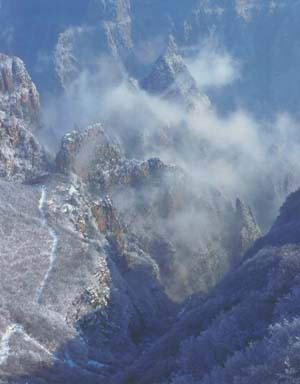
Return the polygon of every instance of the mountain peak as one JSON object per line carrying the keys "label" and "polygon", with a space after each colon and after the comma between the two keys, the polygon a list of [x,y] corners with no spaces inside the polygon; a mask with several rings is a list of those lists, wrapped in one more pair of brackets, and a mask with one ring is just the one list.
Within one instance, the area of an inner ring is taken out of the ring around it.
{"label": "mountain peak", "polygon": [[177,46],[174,37],[170,35],[165,52],[158,58],[153,67],[152,70],[148,76],[142,80],[141,84],[142,88],[152,94],[157,95],[175,103],[180,103],[188,107],[193,106],[196,101],[204,100],[204,97],[198,89],[196,82],[185,63],[183,58],[180,54]]}

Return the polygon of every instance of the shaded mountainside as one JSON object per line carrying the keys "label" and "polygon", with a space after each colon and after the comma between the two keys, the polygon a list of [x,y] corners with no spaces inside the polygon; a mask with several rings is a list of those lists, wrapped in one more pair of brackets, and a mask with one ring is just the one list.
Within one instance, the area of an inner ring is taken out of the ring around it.
{"label": "shaded mountainside", "polygon": [[178,316],[177,321],[169,332],[156,342],[126,373],[114,378],[111,382],[128,383],[242,383],[262,382],[267,383],[299,383],[299,330],[300,323],[299,288],[300,256],[299,241],[299,218],[294,210],[299,202],[299,191],[287,200],[276,223],[268,234],[256,243],[249,257],[216,288],[206,299],[200,298]]}

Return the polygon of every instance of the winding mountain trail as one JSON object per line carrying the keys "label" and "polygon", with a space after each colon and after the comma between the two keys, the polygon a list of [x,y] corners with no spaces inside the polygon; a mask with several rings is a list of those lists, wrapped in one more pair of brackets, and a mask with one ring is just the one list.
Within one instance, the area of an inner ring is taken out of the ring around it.
{"label": "winding mountain trail", "polygon": [[49,225],[47,217],[45,211],[45,204],[47,196],[47,191],[46,186],[42,187],[41,196],[39,202],[39,210],[41,214],[42,218],[42,222],[43,226],[47,227],[49,233],[52,239],[52,245],[49,257],[49,267],[45,275],[40,287],[38,291],[38,297],[37,299],[38,303],[41,303],[43,293],[48,281],[50,275],[53,269],[55,261],[57,257],[57,252],[58,244],[59,240],[56,233],[50,225]]}

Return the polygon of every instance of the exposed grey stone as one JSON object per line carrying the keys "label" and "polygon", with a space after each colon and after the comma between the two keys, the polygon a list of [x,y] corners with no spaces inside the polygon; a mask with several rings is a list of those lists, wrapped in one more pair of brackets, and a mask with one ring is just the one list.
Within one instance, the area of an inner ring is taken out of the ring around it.
{"label": "exposed grey stone", "polygon": [[39,95],[23,63],[19,58],[11,57],[1,54],[0,57],[0,175],[9,179],[26,181],[46,173],[49,165],[45,151],[39,143],[35,135],[40,126],[40,108]]}

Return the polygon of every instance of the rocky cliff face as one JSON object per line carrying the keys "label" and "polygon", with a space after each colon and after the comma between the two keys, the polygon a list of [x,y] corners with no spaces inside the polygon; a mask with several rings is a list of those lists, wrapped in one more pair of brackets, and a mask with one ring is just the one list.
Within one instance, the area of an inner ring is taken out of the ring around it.
{"label": "rocky cliff face", "polygon": [[[232,255],[235,251],[237,263],[245,250],[260,236],[251,212],[238,212],[239,219],[237,225],[231,225],[235,217],[235,211],[229,200],[218,191],[204,184],[200,195],[196,196],[191,179],[181,168],[166,164],[156,157],[145,161],[141,160],[127,159],[118,142],[105,132],[103,125],[95,124],[81,132],[75,131],[65,135],[56,162],[58,170],[67,175],[74,174],[84,182],[92,195],[103,202],[93,208],[100,230],[105,232],[107,228],[111,229],[117,249],[123,251],[129,246],[133,236],[137,238],[150,264],[154,265],[158,272],[158,278],[172,298],[179,301],[196,291],[206,291],[216,284],[233,263]],[[234,246],[237,236],[241,237],[241,244]],[[195,230],[188,229],[188,225],[195,225]],[[185,261],[181,260],[184,254]],[[116,219],[118,213],[120,219]]]}
{"label": "rocky cliff face", "polygon": [[39,96],[35,86],[32,82],[23,62],[18,58],[14,57],[12,58],[1,54],[1,79],[0,83],[1,99],[1,107],[2,113],[6,113],[8,117],[14,115],[15,117],[30,123],[38,125],[39,120],[40,106]]}
{"label": "rocky cliff face", "polygon": [[27,180],[39,176],[47,172],[48,163],[45,152],[33,134],[39,129],[40,121],[40,108],[39,95],[26,70],[24,64],[19,58],[11,57],[1,54],[0,60],[0,152],[1,176],[13,179]]}

